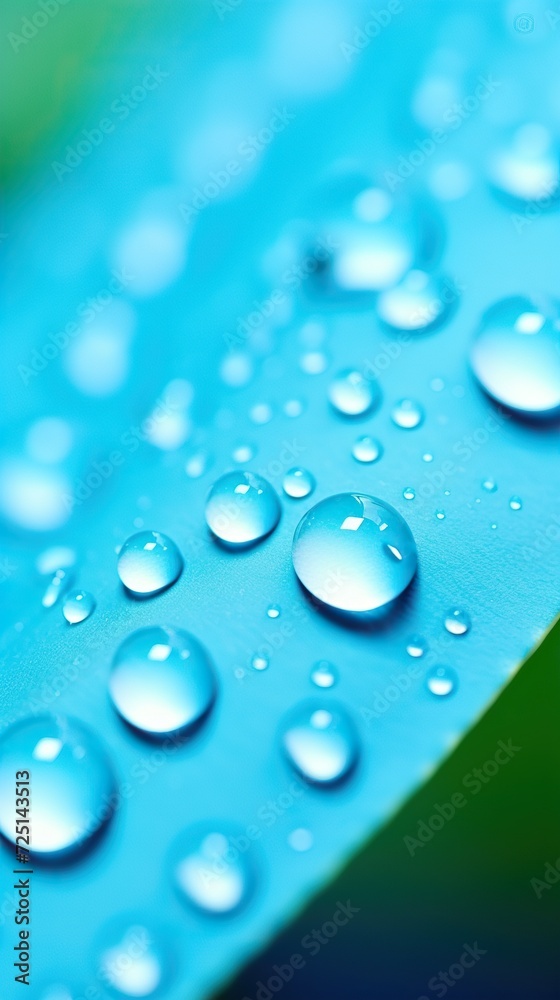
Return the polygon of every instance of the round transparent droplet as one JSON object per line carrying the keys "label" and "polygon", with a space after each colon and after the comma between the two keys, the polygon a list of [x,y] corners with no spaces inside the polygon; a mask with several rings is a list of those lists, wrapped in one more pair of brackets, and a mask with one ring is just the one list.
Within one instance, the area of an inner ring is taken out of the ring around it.
{"label": "round transparent droplet", "polygon": [[391,418],[394,424],[400,428],[409,430],[420,426],[424,418],[424,412],[422,406],[417,401],[407,398],[403,398],[393,408],[391,412]]}
{"label": "round transparent droplet", "polygon": [[128,538],[121,548],[118,556],[117,569],[121,581],[128,591],[138,596],[146,596],[153,595],[167,588],[177,580],[183,570],[183,560],[180,552],[176,545],[168,536],[156,531],[141,531]]}
{"label": "round transparent droplet", "polygon": [[366,414],[380,401],[380,390],[378,384],[375,380],[366,378],[360,371],[348,369],[337,374],[331,382],[328,388],[329,401],[336,411],[342,415],[354,417]]}
{"label": "round transparent droplet", "polygon": [[336,783],[348,776],[356,764],[359,756],[359,740],[354,724],[343,708],[332,704],[324,705],[313,702],[298,706],[284,722],[281,736],[283,750],[292,766],[309,783],[323,786]]}
{"label": "round transparent droplet", "polygon": [[254,670],[261,672],[269,668],[269,660],[266,656],[259,654],[255,654],[251,660],[251,665]]}
{"label": "round transparent droplet", "polygon": [[159,997],[170,973],[170,961],[169,950],[164,936],[156,933],[144,924],[120,920],[104,933],[105,944],[100,950],[98,969],[99,979],[108,986],[115,996],[130,998]]}
{"label": "round transparent droplet", "polygon": [[436,518],[441,521],[441,520],[445,519],[445,511],[441,509],[437,509],[435,513]]}
{"label": "round transparent droplet", "polygon": [[187,832],[181,836],[173,851],[173,877],[175,885],[182,899],[198,910],[210,915],[228,915],[238,910],[248,901],[255,888],[255,876],[251,853],[252,841],[244,852],[237,847],[241,841],[247,840],[244,831],[227,827],[206,825]]}
{"label": "round transparent droplet", "polygon": [[83,621],[90,617],[96,606],[96,601],[92,594],[86,591],[80,590],[73,590],[65,597],[62,608],[64,617],[69,624],[75,624]]}
{"label": "round transparent droplet", "polygon": [[368,612],[387,604],[399,596],[411,581],[416,571],[417,561],[416,545],[407,523],[395,509],[383,501],[369,495],[347,493],[336,495],[323,500],[308,511],[297,526],[294,536],[292,554],[294,569],[303,586],[321,602],[339,610],[350,612]]}
{"label": "round transparent droplet", "polygon": [[382,455],[382,446],[378,440],[368,435],[362,435],[355,440],[352,449],[352,455],[356,461],[367,464],[376,462]]}
{"label": "round transparent droplet", "polygon": [[165,736],[172,733],[184,733],[198,723],[207,715],[216,697],[216,683],[213,665],[206,651],[194,636],[183,630],[157,626],[139,629],[126,638],[116,651],[109,679],[109,692],[116,710],[130,725],[151,736]]}
{"label": "round transparent droplet", "polygon": [[453,693],[456,689],[458,682],[457,676],[455,672],[452,668],[445,666],[437,666],[430,671],[426,677],[426,684],[430,693],[438,697],[444,697]]}
{"label": "round transparent droplet", "polygon": [[517,511],[522,509],[522,501],[520,497],[516,496],[512,496],[509,501],[509,506],[511,510]]}
{"label": "round transparent droplet", "polygon": [[403,498],[410,501],[415,499],[416,494],[412,487],[406,487],[403,491]]}
{"label": "round transparent droplet", "polygon": [[458,303],[458,291],[449,279],[418,270],[411,270],[399,284],[382,292],[377,301],[377,313],[382,322],[392,330],[413,333],[423,333],[440,327],[449,317]]}
{"label": "round transparent droplet", "polygon": [[[517,130],[508,144],[497,150],[491,158],[489,166],[489,178],[492,186],[497,193],[508,200],[522,206],[526,203],[535,203],[536,210],[540,213],[557,206],[560,193],[560,157],[558,149],[549,131],[539,124],[526,124]],[[522,216],[517,232],[521,235],[526,217]]]}
{"label": "round transparent droplet", "polygon": [[529,299],[520,296],[502,300],[485,313],[471,348],[470,359],[474,374],[485,391],[500,404],[526,417],[555,417],[560,411],[560,333],[556,309],[548,304],[544,308],[538,307]]}
{"label": "round transparent droplet", "polygon": [[279,606],[275,604],[270,604],[267,609],[267,616],[272,619],[275,619],[279,617],[281,613],[281,610]]}
{"label": "round transparent droplet", "polygon": [[249,545],[262,539],[274,530],[280,518],[281,511],[279,499],[274,489],[263,477],[249,472],[240,471],[224,474],[213,486],[206,501],[205,514],[207,524],[212,532],[219,540],[232,547]]}
{"label": "round transparent droplet", "polygon": [[305,498],[311,494],[315,488],[315,479],[309,471],[301,467],[296,467],[289,470],[285,475],[282,482],[282,486],[285,493],[292,498],[297,499]]}
{"label": "round transparent droplet", "polygon": [[256,450],[252,445],[242,444],[234,448],[232,455],[233,461],[238,464],[244,464],[252,460],[256,454]]}
{"label": "round transparent droplet", "polygon": [[290,832],[287,839],[290,847],[297,852],[306,852],[312,848],[314,841],[312,832],[306,828],[296,828]]}
{"label": "round transparent droplet", "polygon": [[419,658],[424,655],[428,647],[425,639],[419,635],[413,635],[407,640],[406,650],[407,654],[413,658]]}
{"label": "round transparent droplet", "polygon": [[66,717],[46,714],[23,720],[5,731],[0,740],[0,831],[11,843],[16,843],[15,781],[31,775],[31,850],[33,857],[54,857],[66,854],[81,846],[95,834],[111,815],[115,780],[109,761],[96,736],[80,722]]}
{"label": "round transparent droplet", "polygon": [[495,492],[498,488],[495,480],[491,478],[487,478],[482,481],[481,485],[484,490],[488,492]]}
{"label": "round transparent droplet", "polygon": [[422,457],[422,460],[427,463],[429,463],[433,461],[433,455],[430,453],[424,453]]}
{"label": "round transparent droplet", "polygon": [[458,636],[466,634],[469,630],[471,626],[471,619],[467,612],[459,608],[452,608],[445,614],[444,623],[446,629],[450,634]]}
{"label": "round transparent droplet", "polygon": [[338,673],[335,666],[329,661],[325,660],[321,660],[313,665],[311,672],[311,680],[314,685],[322,689],[327,689],[333,687],[336,683],[338,679]]}

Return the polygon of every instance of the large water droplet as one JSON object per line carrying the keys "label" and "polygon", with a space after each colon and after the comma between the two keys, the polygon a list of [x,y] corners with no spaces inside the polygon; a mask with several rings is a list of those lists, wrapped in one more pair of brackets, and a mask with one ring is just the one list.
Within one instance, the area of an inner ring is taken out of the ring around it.
{"label": "large water droplet", "polygon": [[301,582],[311,594],[327,605],[347,612],[367,612],[381,607],[398,597],[411,581],[416,571],[417,561],[416,545],[407,523],[395,509],[383,501],[368,495],[344,493],[323,500],[306,513],[298,525],[294,535],[292,555],[294,568]]}
{"label": "large water droplet", "polygon": [[444,624],[446,629],[449,633],[457,636],[466,634],[469,630],[471,626],[471,619],[467,612],[459,608],[452,608],[447,613],[444,620]]}
{"label": "large water droplet", "polygon": [[133,923],[121,920],[103,934],[108,943],[101,950],[98,970],[99,978],[120,997],[140,998],[160,995],[159,991],[168,976],[170,963],[165,940],[142,924]]}
{"label": "large water droplet", "polygon": [[210,658],[199,642],[186,631],[162,627],[147,627],[134,632],[123,641],[115,655],[109,680],[109,691],[116,709],[128,723],[145,733],[156,736],[186,731],[202,720],[213,704],[216,694],[216,683]]}
{"label": "large water droplet", "polygon": [[0,831],[11,843],[16,841],[14,793],[14,782],[29,772],[31,779],[31,850],[33,855],[50,857],[67,853],[80,846],[98,830],[111,814],[114,788],[114,777],[108,760],[95,735],[79,722],[62,716],[42,715],[15,724],[4,733],[0,741]]}
{"label": "large water droplet", "polygon": [[94,611],[96,604],[95,599],[91,593],[81,590],[74,590],[69,593],[64,600],[62,609],[64,617],[68,623],[73,624],[79,623],[87,619]]}
{"label": "large water droplet", "polygon": [[363,415],[370,411],[380,400],[380,390],[377,382],[364,376],[360,371],[348,369],[337,374],[330,384],[328,390],[329,399],[332,405],[341,415],[354,417]]}
{"label": "large water droplet", "polygon": [[354,459],[362,463],[367,464],[377,461],[382,456],[382,446],[378,440],[368,435],[362,435],[356,439],[352,448],[352,455]]}
{"label": "large water droplet", "polygon": [[[208,914],[225,915],[234,912],[247,902],[254,889],[255,881],[253,863],[248,855],[251,845],[243,831],[231,828],[206,826],[188,831],[181,836],[174,849],[173,873],[175,884],[182,898],[196,908]],[[248,842],[245,851],[237,845]]]}
{"label": "large water droplet", "polygon": [[170,538],[162,533],[154,531],[142,531],[127,538],[118,555],[117,570],[122,583],[129,591],[138,596],[153,595],[168,587],[176,581],[182,572],[183,560],[178,548]]}
{"label": "large water droplet", "polygon": [[289,470],[285,475],[283,479],[282,486],[285,493],[292,498],[297,499],[304,498],[312,493],[315,487],[315,480],[311,473],[305,469],[300,467],[296,467]]}
{"label": "large water droplet", "polygon": [[512,297],[500,301],[485,313],[479,330],[472,344],[470,358],[473,371],[484,390],[499,403],[523,415],[536,417],[557,415],[560,410],[560,335],[557,317],[551,310],[545,311],[536,306],[526,297]]}
{"label": "large water droplet", "polygon": [[213,485],[206,502],[205,515],[208,526],[214,535],[223,542],[233,547],[245,546],[260,540],[274,530],[278,523],[281,512],[278,496],[270,484],[261,476],[248,472],[239,471],[225,474]]}
{"label": "large water droplet", "polygon": [[407,398],[403,398],[393,408],[391,412],[391,418],[395,425],[403,429],[413,429],[417,427],[422,423],[424,416],[424,412],[422,407],[417,401]]}
{"label": "large water droplet", "polygon": [[396,331],[416,332],[421,333],[437,328],[450,316],[457,303],[458,291],[448,279],[417,270],[409,272],[399,284],[382,292],[377,302],[377,311],[380,318],[387,326]]}
{"label": "large water droplet", "polygon": [[338,782],[349,774],[357,762],[359,754],[359,742],[354,724],[343,708],[332,704],[325,705],[315,702],[310,702],[297,707],[284,722],[282,733],[282,747],[290,762],[303,778],[312,784],[327,785]]}
{"label": "large water droplet", "polygon": [[458,682],[457,676],[455,672],[452,668],[445,666],[436,666],[426,675],[426,684],[430,692],[439,697],[444,697],[450,695],[456,689]]}
{"label": "large water droplet", "polygon": [[527,124],[517,130],[510,144],[495,153],[490,162],[489,173],[491,182],[496,191],[510,201],[521,203],[536,202],[538,212],[557,205],[560,187],[560,158],[547,129],[537,124]]}

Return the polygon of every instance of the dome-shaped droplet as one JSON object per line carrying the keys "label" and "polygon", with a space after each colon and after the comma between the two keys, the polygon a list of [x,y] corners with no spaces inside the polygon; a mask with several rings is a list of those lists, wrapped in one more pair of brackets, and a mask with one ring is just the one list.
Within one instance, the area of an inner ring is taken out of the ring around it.
{"label": "dome-shaped droplet", "polygon": [[[537,124],[526,124],[516,131],[510,143],[495,152],[492,156],[489,167],[489,177],[492,185],[497,193],[523,207],[525,203],[536,203],[535,207],[539,213],[554,207],[558,201],[560,190],[560,157],[551,135],[546,128]],[[532,220],[525,216],[520,216],[516,228],[518,233],[523,232],[524,224]]]}
{"label": "dome-shaped droplet", "polygon": [[99,979],[111,989],[117,997],[138,998],[159,996],[170,974],[170,961],[169,950],[164,935],[155,932],[144,924],[122,919],[113,924],[103,935],[104,943],[100,950],[98,970]]}
{"label": "dome-shaped droplet", "polygon": [[411,581],[416,571],[417,559],[416,545],[407,523],[395,509],[383,501],[368,495],[344,493],[323,500],[308,511],[297,526],[294,536],[292,554],[294,569],[301,582],[311,594],[327,605],[347,612],[367,612],[381,607],[398,597]]}
{"label": "dome-shaped droplet", "polygon": [[129,537],[120,549],[117,566],[118,574],[124,586],[132,593],[138,596],[153,595],[173,584],[181,574],[183,566],[183,559],[176,545],[168,536],[156,531],[141,531]]}
{"label": "dome-shaped droplet", "polygon": [[404,488],[403,493],[403,498],[410,501],[415,499],[416,494],[413,488],[409,486]]}
{"label": "dome-shaped droplet", "polygon": [[510,509],[517,511],[522,509],[522,501],[520,497],[516,496],[512,496],[510,499],[509,504]]}
{"label": "dome-shaped droplet", "polygon": [[399,284],[382,292],[377,301],[377,314],[384,324],[393,330],[414,333],[422,333],[440,327],[451,314],[457,303],[459,293],[450,280],[418,270],[411,270]]}
{"label": "dome-shaped droplet", "polygon": [[255,670],[259,672],[266,670],[269,666],[269,660],[267,656],[260,654],[255,654],[251,659],[251,667]]}
{"label": "dome-shaped droplet", "polygon": [[249,545],[264,538],[277,526],[281,512],[279,499],[274,489],[263,477],[249,472],[237,471],[224,474],[212,487],[206,502],[205,515],[208,526],[214,535],[223,542],[232,547]]}
{"label": "dome-shaped droplet", "polygon": [[366,377],[359,371],[352,369],[348,369],[338,373],[331,382],[328,388],[329,401],[337,412],[345,416],[355,417],[367,414],[380,400],[380,391],[378,383],[374,380]]}
{"label": "dome-shaped droplet", "polygon": [[418,635],[413,635],[408,640],[406,646],[406,651],[408,655],[414,658],[421,658],[425,653],[427,648],[427,644],[424,638]]}
{"label": "dome-shaped droplet", "polygon": [[495,480],[488,477],[483,480],[481,484],[482,488],[487,492],[495,492],[498,488]]}
{"label": "dome-shaped droplet", "polygon": [[426,677],[426,685],[431,694],[440,697],[444,697],[453,693],[457,686],[458,682],[457,676],[455,672],[452,668],[445,666],[438,666],[430,670]]}
{"label": "dome-shaped droplet", "polygon": [[66,620],[70,624],[74,624],[82,622],[92,614],[96,605],[95,599],[91,593],[81,590],[73,590],[65,597],[62,608],[63,614]]}
{"label": "dome-shaped droplet", "polygon": [[311,849],[315,840],[312,833],[308,828],[296,828],[289,833],[287,838],[289,846],[296,852],[305,852]]}
{"label": "dome-shaped droplet", "polygon": [[[0,740],[0,831],[9,841],[16,842],[15,782],[21,779],[24,788],[26,775],[31,775],[31,848],[33,856],[51,857],[67,853],[85,843],[107,820],[113,809],[115,781],[108,759],[96,736],[78,721],[61,716],[41,715],[17,723],[4,732]],[[28,794],[20,789],[19,798]]]}
{"label": "dome-shaped droplet", "polygon": [[472,345],[470,357],[472,369],[482,388],[500,404],[522,415],[533,417],[556,416],[560,410],[560,336],[558,320],[552,309],[543,311],[525,297],[512,297],[499,302],[486,312]]}
{"label": "dome-shaped droplet", "polygon": [[310,702],[299,706],[284,720],[281,737],[283,750],[291,764],[302,777],[312,784],[327,785],[340,781],[349,774],[357,762],[359,754],[359,741],[354,724],[343,708],[332,704]]}
{"label": "dome-shaped droplet", "polygon": [[267,609],[267,616],[272,619],[275,619],[279,617],[281,613],[281,610],[279,606],[275,604],[270,604]]}
{"label": "dome-shaped droplet", "polygon": [[282,482],[282,486],[285,493],[292,498],[297,499],[305,498],[311,494],[315,488],[315,479],[309,471],[300,467],[296,467],[289,470],[285,475]]}
{"label": "dome-shaped droplet", "polygon": [[445,614],[444,623],[446,629],[449,633],[457,636],[466,634],[469,630],[471,626],[471,619],[467,612],[459,608],[452,608]]}
{"label": "dome-shaped droplet", "polygon": [[391,418],[394,424],[400,428],[409,430],[417,427],[422,423],[424,416],[424,412],[422,407],[417,401],[407,398],[403,398],[394,406],[391,412]]}
{"label": "dome-shaped droplet", "polygon": [[335,666],[329,661],[325,660],[321,660],[313,665],[311,672],[311,680],[314,685],[320,688],[325,689],[333,687],[336,683],[338,678],[338,673]]}
{"label": "dome-shaped droplet", "polygon": [[194,636],[183,630],[163,627],[147,627],[136,631],[126,638],[116,651],[109,679],[109,690],[115,708],[126,721],[139,730],[152,736],[161,736],[188,730],[205,716],[213,704],[216,694],[216,683],[212,663],[205,650]]}
{"label": "dome-shaped droplet", "polygon": [[376,462],[382,455],[382,446],[378,440],[368,435],[362,435],[356,439],[352,448],[352,455],[357,462],[367,464]]}
{"label": "dome-shaped droplet", "polygon": [[232,913],[246,903],[254,891],[255,883],[254,867],[248,849],[242,850],[239,844],[248,840],[243,830],[222,826],[207,826],[190,830],[181,835],[173,850],[173,879],[181,897],[195,908],[208,914],[225,915]]}

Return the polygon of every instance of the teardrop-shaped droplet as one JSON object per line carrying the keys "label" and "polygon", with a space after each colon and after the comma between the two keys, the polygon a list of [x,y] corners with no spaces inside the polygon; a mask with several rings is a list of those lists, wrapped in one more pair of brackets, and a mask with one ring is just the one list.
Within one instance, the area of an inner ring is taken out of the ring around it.
{"label": "teardrop-shaped droplet", "polygon": [[161,989],[169,978],[171,965],[168,946],[165,937],[145,925],[121,918],[103,932],[104,943],[100,950],[98,970],[99,979],[110,988],[118,997],[139,998],[161,996]]}
{"label": "teardrop-shaped droplet", "polygon": [[333,687],[336,683],[338,678],[338,673],[335,666],[329,661],[325,660],[321,660],[313,665],[311,672],[311,680],[314,685],[320,688],[325,689]]}
{"label": "teardrop-shaped droplet", "polygon": [[331,785],[348,776],[356,764],[359,756],[359,740],[354,724],[343,708],[332,704],[324,705],[313,701],[299,706],[285,719],[282,729],[282,747],[289,761],[299,774],[310,783],[320,785]]}
{"label": "teardrop-shaped droplet", "polygon": [[[490,161],[489,170],[490,181],[496,192],[506,198],[521,205],[525,203],[536,203],[536,209],[539,213],[556,206],[560,192],[560,156],[549,131],[541,125],[531,123],[523,126],[517,130],[509,144],[495,152]],[[521,227],[517,231],[521,233],[525,217],[521,217]]]}
{"label": "teardrop-shaped droplet", "polygon": [[456,306],[458,298],[458,291],[449,279],[418,270],[411,270],[399,284],[382,292],[377,301],[377,312],[382,322],[392,330],[419,333],[430,331],[442,325],[449,317]]}
{"label": "teardrop-shaped droplet", "polygon": [[466,634],[469,630],[471,626],[471,619],[467,612],[459,608],[452,608],[447,613],[444,620],[444,624],[446,629],[449,633],[457,636]]}
{"label": "teardrop-shaped droplet", "polygon": [[403,398],[393,408],[391,412],[391,418],[394,424],[400,428],[408,430],[418,427],[422,422],[424,418],[424,412],[422,407],[417,401],[407,398]]}
{"label": "teardrop-shaped droplet", "polygon": [[305,498],[311,494],[315,488],[315,479],[309,471],[300,467],[296,467],[289,470],[285,475],[282,482],[282,486],[285,493],[292,498],[297,499]]}
{"label": "teardrop-shaped droplet", "polygon": [[156,531],[141,531],[129,537],[122,546],[118,556],[117,571],[123,585],[132,593],[138,596],[146,596],[155,594],[165,589],[175,582],[181,574],[183,566],[183,559],[176,545],[168,536]]}
{"label": "teardrop-shaped droplet", "polygon": [[558,319],[552,309],[543,310],[526,298],[520,296],[502,300],[486,312],[472,345],[470,357],[473,372],[484,390],[499,403],[523,416],[534,417],[550,417],[560,413],[560,336]]}
{"label": "teardrop-shaped droplet", "polygon": [[75,624],[83,621],[90,617],[96,606],[96,601],[92,594],[86,591],[80,590],[73,590],[65,597],[62,608],[63,614],[66,620],[70,624]]}
{"label": "teardrop-shaped droplet", "polygon": [[438,697],[444,697],[453,693],[456,689],[458,683],[458,679],[455,672],[452,668],[445,666],[436,666],[426,675],[426,684],[430,693]]}
{"label": "teardrop-shaped droplet", "polygon": [[[243,830],[227,826],[206,826],[187,831],[181,835],[173,850],[173,879],[181,898],[197,909],[207,914],[226,915],[235,912],[248,901],[255,888],[255,875],[250,850],[251,844]],[[246,842],[247,846],[243,851],[238,844]]]}
{"label": "teardrop-shaped droplet", "polygon": [[[7,729],[0,739],[0,831],[13,844],[16,840],[15,782],[30,775],[31,848],[33,856],[53,857],[70,852],[85,843],[104,823],[112,813],[115,781],[108,759],[96,736],[78,721],[64,717],[45,714],[24,720]],[[19,798],[27,797],[27,792],[19,791]]]}
{"label": "teardrop-shaped droplet", "polygon": [[416,571],[417,561],[416,545],[407,523],[395,509],[383,501],[369,495],[345,493],[330,497],[317,504],[307,512],[297,526],[294,536],[292,554],[294,569],[301,582],[312,595],[331,607],[350,612],[367,612],[381,607],[398,597],[411,581]]}
{"label": "teardrop-shaped droplet", "polygon": [[276,528],[281,514],[280,502],[274,489],[263,477],[249,472],[227,472],[213,486],[206,501],[205,516],[209,528],[218,539],[232,547],[249,545],[264,538]]}
{"label": "teardrop-shaped droplet", "polygon": [[342,415],[354,417],[366,414],[380,401],[380,391],[378,383],[374,380],[366,377],[359,371],[352,369],[347,369],[337,374],[330,384],[328,390],[329,401],[336,411]]}
{"label": "teardrop-shaped droplet", "polygon": [[357,462],[367,464],[376,462],[382,455],[382,446],[378,440],[368,435],[362,435],[356,439],[352,448],[352,455]]}
{"label": "teardrop-shaped droplet", "polygon": [[127,722],[142,732],[154,736],[162,736],[174,733],[185,732],[201,721],[211,708],[216,695],[216,684],[213,666],[207,653],[197,639],[186,631],[157,626],[139,629],[126,638],[116,651],[109,679],[109,690],[115,708]]}

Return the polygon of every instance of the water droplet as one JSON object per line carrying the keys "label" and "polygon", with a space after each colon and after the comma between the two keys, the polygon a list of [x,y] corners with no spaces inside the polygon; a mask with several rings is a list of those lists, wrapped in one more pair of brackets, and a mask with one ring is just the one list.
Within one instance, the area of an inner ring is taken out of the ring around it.
{"label": "water droplet", "polygon": [[156,994],[160,995],[160,987],[164,984],[169,968],[168,950],[163,936],[157,935],[144,925],[131,923],[121,919],[103,934],[107,944],[101,948],[98,971],[100,980],[109,986],[119,996],[136,998],[151,997]]}
{"label": "water droplet", "polygon": [[314,375],[322,374],[328,366],[328,360],[325,354],[320,351],[309,351],[302,355],[300,359],[300,369],[307,374]]}
{"label": "water droplet", "polygon": [[247,839],[242,829],[206,827],[188,831],[180,837],[174,851],[173,871],[175,884],[182,898],[191,905],[207,914],[224,915],[234,912],[247,902],[254,889],[255,879],[253,865],[246,849],[243,853],[238,844]]}
{"label": "water droplet", "polygon": [[225,474],[213,485],[206,502],[205,515],[208,526],[214,535],[223,542],[233,547],[249,545],[262,539],[275,529],[280,518],[281,508],[277,494],[268,482],[260,476],[252,473],[239,471]]}
{"label": "water droplet", "polygon": [[533,417],[547,417],[555,415],[560,411],[560,336],[557,320],[552,307],[544,311],[534,305],[528,298],[512,297],[499,302],[485,313],[479,330],[473,342],[470,357],[473,372],[484,390],[499,403],[520,414]]}
{"label": "water droplet", "polygon": [[492,530],[498,529],[497,528],[497,524],[492,522],[490,526]]}
{"label": "water droplet", "polygon": [[459,608],[452,608],[447,613],[444,620],[444,624],[447,631],[451,634],[459,636],[467,633],[471,626],[471,619],[467,612]]}
{"label": "water droplet", "polygon": [[492,478],[487,478],[482,481],[481,485],[484,490],[488,492],[494,492],[498,489],[497,484]]}
{"label": "water droplet", "polygon": [[122,546],[118,555],[117,570],[120,579],[124,586],[132,593],[139,596],[153,595],[168,587],[177,580],[183,570],[183,559],[176,545],[168,536],[156,531],[142,531],[129,537]]}
{"label": "water droplet", "polygon": [[193,479],[197,479],[204,475],[207,470],[210,463],[209,455],[203,451],[193,453],[186,462],[185,467],[185,471],[188,477]]}
{"label": "water droplet", "polygon": [[249,416],[252,422],[258,425],[263,425],[268,423],[271,421],[273,414],[272,409],[268,403],[260,403],[253,406],[250,411]]}
{"label": "water droplet", "polygon": [[445,387],[445,383],[443,379],[437,377],[430,380],[430,388],[435,392],[441,392]]}
{"label": "water droplet", "polygon": [[391,412],[391,418],[395,425],[403,429],[413,429],[419,426],[422,422],[424,418],[424,412],[422,406],[417,402],[411,399],[405,398],[399,401],[393,408]]}
{"label": "water droplet", "polygon": [[354,417],[363,415],[370,411],[380,400],[380,390],[377,382],[367,378],[357,370],[347,369],[337,374],[328,387],[328,396],[331,404],[341,415]]}
{"label": "water droplet", "polygon": [[127,637],[116,651],[109,679],[109,692],[115,708],[126,721],[139,730],[152,736],[163,736],[172,733],[185,732],[203,719],[213,705],[216,695],[216,682],[212,663],[206,651],[194,636],[183,630],[164,627],[148,627],[137,630]]}
{"label": "water droplet", "polygon": [[256,450],[253,446],[245,444],[246,445],[240,445],[235,448],[232,453],[232,460],[238,464],[244,464],[252,460],[256,454]]}
{"label": "water droplet", "polygon": [[46,588],[42,598],[42,607],[49,608],[56,604],[60,598],[62,594],[66,593],[73,582],[75,574],[72,568],[64,569],[61,568],[56,571]]}
{"label": "water droplet", "polygon": [[411,270],[399,284],[382,292],[377,301],[377,310],[379,317],[386,326],[396,331],[417,332],[422,333],[439,327],[451,314],[457,303],[458,291],[450,280],[418,270]]}
{"label": "water droplet", "polygon": [[338,674],[336,669],[333,664],[326,660],[320,660],[312,666],[311,675],[311,682],[318,687],[323,689],[330,688],[335,685],[338,679]]}
{"label": "water droplet", "polygon": [[406,487],[403,491],[403,498],[410,501],[415,499],[416,494],[412,487]]}
{"label": "water droplet", "polygon": [[300,467],[296,467],[288,470],[283,479],[282,486],[285,493],[292,498],[299,499],[309,496],[315,488],[315,479],[309,471]]}
{"label": "water droplet", "polygon": [[312,848],[314,841],[313,835],[310,830],[303,828],[297,828],[290,832],[287,839],[290,847],[297,852],[306,852]]}
{"label": "water droplet", "polygon": [[272,604],[267,609],[267,616],[272,619],[276,619],[280,616],[281,610],[278,605]]}
{"label": "water droplet", "polygon": [[269,666],[269,661],[268,657],[259,654],[255,654],[251,660],[251,665],[253,669],[260,672],[266,670]]}
{"label": "water droplet", "polygon": [[52,546],[43,551],[38,557],[36,561],[36,565],[38,572],[42,575],[49,575],[53,574],[60,569],[68,569],[75,565],[76,561],[76,552],[71,548],[64,546]]}
{"label": "water droplet", "polygon": [[378,460],[382,454],[382,446],[378,440],[368,435],[364,435],[357,438],[352,448],[352,455],[354,459],[362,463],[372,463]]}
{"label": "water droplet", "polygon": [[31,849],[34,856],[52,856],[65,854],[84,844],[107,820],[112,810],[111,802],[115,785],[113,773],[105,753],[96,736],[76,720],[45,714],[21,721],[5,731],[0,740],[0,832],[14,844],[16,839],[14,797],[14,783],[16,771],[28,771],[32,777],[32,816]]}
{"label": "water droplet", "polygon": [[422,460],[427,463],[429,463],[433,461],[433,455],[430,453],[424,453],[422,457]]}
{"label": "water droplet", "polygon": [[443,510],[439,509],[435,511],[435,515],[438,520],[442,520],[445,519],[445,513]]}
{"label": "water droplet", "polygon": [[560,185],[560,175],[558,151],[554,147],[552,137],[546,128],[537,124],[526,124],[516,131],[510,144],[499,150],[492,157],[489,168],[490,181],[498,194],[518,203],[537,202],[539,211],[554,207],[558,200]]}
{"label": "water droplet", "polygon": [[510,508],[515,511],[522,509],[522,501],[520,497],[516,496],[511,496],[509,503]]}
{"label": "water droplet", "polygon": [[96,601],[92,594],[86,591],[80,590],[74,590],[67,595],[62,606],[63,615],[69,624],[74,624],[79,623],[87,619],[93,612],[96,606]]}
{"label": "water droplet", "polygon": [[379,608],[396,598],[408,585],[416,572],[417,560],[416,545],[407,523],[395,509],[383,501],[368,495],[345,493],[330,497],[317,504],[306,513],[297,526],[294,536],[292,554],[294,569],[301,582],[312,595],[331,607],[350,612],[366,612]]}
{"label": "water droplet", "polygon": [[329,704],[327,708],[316,702],[299,705],[285,720],[282,735],[282,747],[290,762],[303,778],[312,784],[325,785],[337,782],[349,775],[356,763],[359,755],[359,745],[357,733],[353,722],[342,707]]}
{"label": "water droplet", "polygon": [[448,667],[444,666],[439,666],[432,669],[426,676],[426,683],[429,691],[436,696],[441,697],[450,695],[457,687],[458,681],[455,671]]}
{"label": "water droplet", "polygon": [[414,658],[418,658],[423,656],[427,649],[427,644],[424,638],[418,635],[413,635],[407,640],[406,651],[408,655]]}
{"label": "water droplet", "polygon": [[284,412],[288,417],[293,418],[300,416],[303,411],[303,403],[299,400],[294,399],[286,401],[283,408]]}

